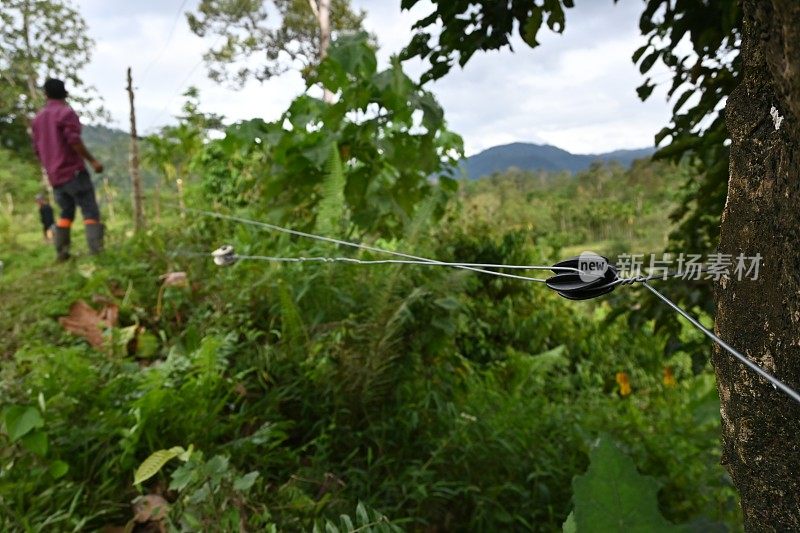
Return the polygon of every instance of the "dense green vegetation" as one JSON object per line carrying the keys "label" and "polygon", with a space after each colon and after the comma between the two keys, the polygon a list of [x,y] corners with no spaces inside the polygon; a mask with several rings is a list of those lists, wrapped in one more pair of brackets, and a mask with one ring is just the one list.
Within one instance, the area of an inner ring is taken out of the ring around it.
{"label": "dense green vegetation", "polygon": [[[718,463],[718,417],[713,378],[707,370],[694,375],[688,353],[662,358],[664,340],[652,334],[652,323],[632,331],[623,320],[605,321],[609,304],[571,304],[535,285],[481,278],[471,273],[413,267],[285,266],[244,262],[222,271],[208,261],[172,255],[182,249],[205,250],[230,241],[242,252],[286,256],[343,253],[324,246],[281,238],[245,226],[202,220],[189,224],[166,221],[140,239],[126,240],[116,228],[113,253],[63,266],[53,266],[29,216],[14,219],[29,229],[6,261],[2,282],[2,393],[11,406],[35,410],[48,446],[6,441],[0,480],[4,528],[71,530],[125,522],[131,517],[128,504],[139,492],[160,494],[175,502],[169,520],[186,528],[227,529],[240,520],[250,528],[303,529],[320,517],[353,514],[359,500],[402,524],[403,528],[558,529],[571,509],[571,479],[585,470],[593,440],[604,432],[620,443],[641,471],[659,479],[661,513],[677,523],[702,518],[736,524],[735,495]],[[398,248],[449,260],[484,262],[544,261],[553,259],[537,225],[549,223],[542,210],[529,210],[527,220],[515,228],[515,204],[499,201],[523,184],[519,175],[479,182],[440,224],[426,226],[394,242]],[[645,187],[655,174],[676,172],[669,167],[640,164],[630,172],[600,166],[576,179],[557,176],[551,184],[531,186],[532,202],[555,203],[577,187],[600,186],[611,175],[643,189],[643,205],[658,206],[669,192]],[[76,299],[117,304],[121,322],[107,332],[108,344],[99,350],[64,332],[56,321]],[[188,464],[170,463],[140,488],[133,485],[133,471],[153,451],[192,445],[195,450]],[[157,314],[161,273],[187,271],[189,287],[167,287]],[[499,204],[489,217],[476,210],[466,222],[457,206]],[[627,373],[633,392],[621,397],[616,373]],[[663,381],[667,366],[678,384]],[[498,214],[509,222],[507,231],[496,222]],[[613,215],[599,222],[619,223]]]}
{"label": "dense green vegetation", "polygon": [[[614,487],[617,468],[641,486],[641,498],[619,502],[631,524],[656,516],[661,523],[740,526],[735,492],[718,462],[718,401],[704,346],[696,353],[681,349],[664,356],[667,341],[647,318],[631,324],[614,311],[635,308],[638,296],[632,289],[600,302],[568,303],[538,284],[486,277],[466,271],[401,265],[285,264],[245,261],[221,270],[206,257],[193,256],[229,242],[242,254],[293,257],[347,255],[350,251],[245,225],[171,210],[141,236],[129,237],[125,206],[118,203],[107,254],[56,266],[38,232],[32,207],[6,215],[10,246],[4,247],[0,339],[3,440],[0,507],[2,529],[39,531],[92,529],[148,519],[181,530],[304,530],[316,525],[349,530],[396,526],[408,530],[552,530],[584,524],[595,521],[588,500],[599,485]],[[641,162],[629,169],[598,165],[579,175],[511,174],[463,184],[459,194],[446,178],[432,185],[426,177],[447,165],[458,140],[445,129],[438,103],[406,80],[398,68],[376,72],[373,53],[359,40],[343,41],[320,68],[325,85],[349,78],[353,107],[379,106],[380,116],[353,124],[349,107],[327,107],[304,95],[278,123],[250,122],[231,127],[224,138],[198,145],[190,161],[185,203],[451,261],[550,264],[573,249],[623,250],[662,247],[668,228],[667,213],[675,201],[674,184],[684,171],[671,165]],[[58,324],[78,299],[118,316],[94,348]],[[11,157],[2,164],[17,205],[27,205],[38,170]],[[167,516],[140,510],[146,504],[170,506]],[[425,112],[414,115],[398,102],[415,99]],[[697,333],[681,331],[685,346],[696,346]],[[428,158],[410,166],[408,150]],[[187,279],[163,276],[184,271]]]}
{"label": "dense green vegetation", "polygon": [[[447,261],[545,265],[587,249],[612,255],[628,251],[647,253],[663,249],[676,222],[669,218],[699,187],[692,161],[594,165],[577,175],[514,171],[462,184],[451,175],[463,149],[434,96],[407,76],[397,58],[381,71],[368,35],[343,35],[303,73],[310,87],[325,88],[332,102],[301,94],[278,121],[257,120],[230,125],[219,139],[208,130],[221,128],[218,117],[203,114],[195,91],[178,123],[144,142],[144,161],[154,180],[147,181],[149,228],[133,234],[127,201],[104,195],[109,250],[98,258],[84,255],[76,228],[77,260],[56,265],[36,221],[33,203],[41,175],[22,148],[0,154],[0,529],[14,531],[78,531],[111,528],[193,531],[398,530],[425,531],[590,530],[614,523],[619,529],[698,530],[742,528],[736,494],[719,461],[719,407],[707,342],[675,321],[666,332],[635,288],[623,287],[606,299],[579,303],[563,300],[542,285],[440,267],[244,260],[218,269],[207,255],[223,243],[245,256],[386,258],[271,231],[241,221],[251,219]],[[433,59],[433,76],[445,75],[440,60],[457,53],[459,28],[447,30]],[[564,26],[560,2],[548,3],[535,28],[526,24],[526,41],[533,45],[545,11],[551,28]],[[116,160],[124,139],[102,129],[88,143],[110,137],[108,160]],[[467,52],[501,47],[509,28]],[[242,217],[239,222],[204,216],[197,208]],[[514,26],[514,15],[501,13],[502,27]],[[316,31],[303,20],[300,27],[315,39]],[[237,14],[219,9],[208,20]]]}
{"label": "dense green vegetation", "polygon": [[688,169],[663,163],[640,160],[627,169],[617,164],[593,164],[589,170],[575,174],[567,173],[524,172],[513,170],[481,180],[464,183],[461,191],[463,219],[489,220],[498,231],[527,230],[545,249],[548,257],[571,256],[589,250],[615,258],[623,252],[654,253],[664,248],[670,231],[669,213],[679,197],[679,186],[687,177]]}

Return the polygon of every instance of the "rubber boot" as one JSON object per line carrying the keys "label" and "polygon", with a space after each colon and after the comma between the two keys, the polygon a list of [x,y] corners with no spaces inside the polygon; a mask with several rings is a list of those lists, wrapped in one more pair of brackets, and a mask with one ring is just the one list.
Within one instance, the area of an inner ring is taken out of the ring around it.
{"label": "rubber boot", "polygon": [[89,224],[85,225],[86,238],[90,254],[95,255],[101,253],[104,247],[104,226],[99,223],[95,224]]}
{"label": "rubber boot", "polygon": [[70,228],[64,228],[56,226],[54,229],[54,243],[57,255],[57,261],[62,262],[68,260],[70,257],[70,247],[71,241],[70,232]]}

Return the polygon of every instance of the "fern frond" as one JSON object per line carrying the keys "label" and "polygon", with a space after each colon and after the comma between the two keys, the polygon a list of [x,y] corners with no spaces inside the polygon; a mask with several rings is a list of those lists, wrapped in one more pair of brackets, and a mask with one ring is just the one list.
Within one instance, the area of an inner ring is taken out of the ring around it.
{"label": "fern frond", "polygon": [[282,331],[282,341],[292,348],[296,348],[308,342],[308,335],[292,293],[285,283],[281,282],[278,287],[279,296],[281,307]]}
{"label": "fern frond", "polygon": [[332,142],[330,155],[327,166],[327,175],[321,187],[321,199],[319,203],[315,229],[318,234],[333,236],[339,234],[342,228],[345,217],[346,205],[344,191],[346,182],[337,144]]}

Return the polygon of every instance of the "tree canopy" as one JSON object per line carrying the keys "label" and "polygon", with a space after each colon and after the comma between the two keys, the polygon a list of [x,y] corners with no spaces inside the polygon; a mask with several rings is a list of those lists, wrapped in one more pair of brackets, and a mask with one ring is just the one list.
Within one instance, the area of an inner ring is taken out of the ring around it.
{"label": "tree canopy", "polygon": [[[220,39],[204,55],[211,79],[240,87],[250,79],[265,81],[294,68],[306,72],[319,62],[321,37],[319,25],[309,0],[201,0],[196,12],[187,14],[190,29],[198,36],[217,35]],[[349,0],[332,0],[331,5],[331,31],[335,34],[360,30],[366,13],[353,10]],[[276,25],[270,23],[276,16],[281,21]]]}
{"label": "tree canopy", "polygon": [[80,12],[65,0],[42,1],[32,0],[0,0],[0,96],[0,136],[8,147],[28,144],[25,132],[28,118],[44,100],[40,87],[47,77],[57,77],[63,79],[69,87],[71,101],[84,106],[93,99],[93,90],[84,84],[80,72],[89,61],[94,43],[88,35],[87,25]]}

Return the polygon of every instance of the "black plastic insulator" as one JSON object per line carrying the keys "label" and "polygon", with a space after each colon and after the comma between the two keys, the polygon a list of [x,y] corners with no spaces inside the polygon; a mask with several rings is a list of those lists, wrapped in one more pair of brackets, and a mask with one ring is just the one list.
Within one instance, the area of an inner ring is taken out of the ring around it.
{"label": "black plastic insulator", "polygon": [[[572,300],[586,300],[595,298],[612,292],[619,283],[616,267],[609,262],[607,258],[600,256],[595,256],[606,264],[604,271],[586,270],[587,256],[579,256],[562,261],[553,266],[553,272],[557,275],[547,278],[546,285],[563,297]],[[580,271],[569,271],[565,272],[564,269],[575,269]]]}

